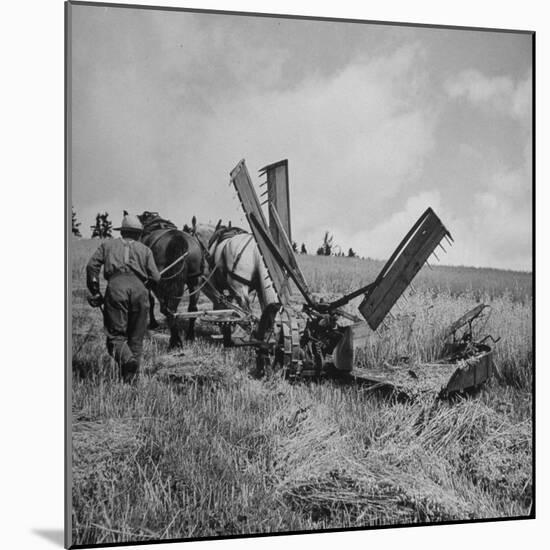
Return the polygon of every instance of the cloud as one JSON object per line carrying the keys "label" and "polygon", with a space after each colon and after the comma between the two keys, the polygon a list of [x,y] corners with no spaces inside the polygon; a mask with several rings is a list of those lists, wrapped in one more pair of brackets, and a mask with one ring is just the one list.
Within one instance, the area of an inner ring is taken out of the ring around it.
{"label": "cloud", "polygon": [[208,162],[210,169],[224,175],[244,155],[251,171],[265,164],[289,157],[294,233],[302,238],[323,226],[344,228],[351,233],[376,222],[382,215],[382,209],[418,178],[425,160],[435,146],[433,135],[436,119],[429,107],[410,94],[410,87],[403,85],[408,73],[413,81],[419,54],[417,46],[410,45],[398,49],[389,55],[376,58],[355,60],[337,73],[327,77],[311,76],[285,91],[262,91],[229,97],[217,103],[213,116],[203,120],[195,158]]}
{"label": "cloud", "polygon": [[450,259],[454,256],[459,258],[464,265],[483,266],[530,271],[532,267],[532,255],[531,216],[529,208],[521,209],[515,208],[512,202],[501,200],[499,196],[488,192],[481,192],[473,195],[472,206],[472,214],[468,220],[453,220],[456,242]]}
{"label": "cloud", "polygon": [[[501,192],[504,187],[514,195],[522,186],[522,174],[517,172],[495,174],[489,189],[473,194],[470,201],[470,208],[467,215],[457,215],[453,204],[439,190],[425,190],[407,199],[402,209],[392,214],[371,229],[351,233],[341,226],[334,231],[334,240],[346,251],[350,246],[361,255],[379,259],[387,259],[410,228],[428,206],[432,207],[455,239],[452,247],[445,246],[447,250],[447,255],[438,254],[443,264],[483,267],[489,266],[503,269],[532,270],[532,247],[530,204],[520,208],[512,199],[503,198]],[[313,242],[321,242],[317,235]]]}
{"label": "cloud", "polygon": [[[510,136],[520,149],[512,149],[514,155],[505,155],[505,148],[498,149],[495,144],[496,135],[485,149],[485,156],[476,158],[479,165],[468,210],[465,215],[453,221],[457,229],[457,244],[454,251],[464,264],[481,265],[524,270],[532,270],[532,138],[532,82],[531,75],[515,79],[510,76],[489,77],[476,70],[466,70],[445,82],[445,91],[452,100],[465,100],[471,106],[489,115],[497,115],[518,124],[520,129]],[[468,146],[464,146],[459,151],[463,156]],[[485,122],[479,121],[479,127],[483,128]],[[511,127],[502,126],[509,133]]]}
{"label": "cloud", "polygon": [[[79,104],[80,125],[85,135],[75,140],[77,161],[92,180],[77,191],[94,208],[107,198],[98,194],[105,180],[112,182],[108,198],[131,210],[154,209],[181,223],[196,214],[203,219],[232,218],[235,223],[245,223],[238,204],[230,201],[231,191],[226,185],[229,170],[244,156],[252,176],[259,167],[282,158],[289,158],[292,201],[293,233],[301,240],[316,242],[320,227],[339,228],[351,235],[378,222],[391,203],[419,177],[425,160],[433,150],[436,117],[417,91],[424,85],[417,69],[424,52],[416,43],[405,44],[385,55],[356,57],[336,72],[328,74],[308,73],[284,89],[265,85],[267,73],[280,74],[285,55],[271,55],[260,50],[250,56],[245,43],[232,39],[224,42],[214,32],[209,49],[191,20],[184,29],[169,26],[160,39],[161,62],[153,65],[151,56],[138,55],[134,62],[119,69],[102,60],[97,72],[85,75],[92,80],[93,93],[88,104]],[[231,73],[234,66],[242,86],[229,79],[227,87],[220,86],[220,76]],[[208,53],[202,63],[197,63],[201,49]],[[216,59],[217,75],[208,67]],[[183,42],[185,56],[177,48]],[[178,68],[178,59],[187,60]],[[189,39],[198,32],[197,41]]]}
{"label": "cloud", "polygon": [[[97,211],[108,210],[116,221],[123,208],[134,211],[157,210],[180,225],[196,214],[201,221],[222,219],[247,226],[228,181],[231,168],[244,156],[255,184],[257,168],[283,158],[289,158],[293,238],[315,250],[327,228],[345,250],[351,246],[363,255],[385,259],[425,208],[431,205],[457,237],[457,252],[447,258],[452,263],[529,268],[530,150],[529,125],[531,78],[490,77],[477,70],[455,71],[443,88],[437,86],[429,43],[396,33],[380,47],[360,47],[334,26],[330,41],[312,25],[307,32],[270,19],[224,18],[194,14],[167,17],[158,12],[90,9],[75,22],[72,76],[73,105],[72,128],[73,200],[79,219],[87,226]],[[335,53],[328,64],[321,51]],[[517,132],[514,123],[521,120],[521,132]],[[479,117],[479,109],[493,118]]]}
{"label": "cloud", "polygon": [[362,256],[366,256],[378,259],[387,259],[408,231],[428,206],[432,207],[437,214],[441,211],[441,196],[437,190],[424,191],[406,200],[403,209],[389,215],[379,223],[370,229],[351,233],[341,226],[335,233],[335,242],[342,243],[342,248],[346,250],[351,247]]}
{"label": "cloud", "polygon": [[463,98],[480,107],[504,115],[509,116],[525,125],[530,124],[532,109],[532,80],[530,74],[521,80],[517,81],[508,76],[489,77],[476,70],[465,70],[445,82],[445,89],[448,95],[454,99]]}

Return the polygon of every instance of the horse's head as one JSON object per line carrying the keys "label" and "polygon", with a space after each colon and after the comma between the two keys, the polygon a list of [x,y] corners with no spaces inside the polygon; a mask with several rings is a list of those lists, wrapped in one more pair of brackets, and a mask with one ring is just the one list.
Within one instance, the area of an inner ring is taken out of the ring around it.
{"label": "horse's head", "polygon": [[221,227],[221,219],[217,225],[197,223],[197,220],[195,216],[193,216],[191,226],[185,224],[183,227],[183,231],[192,235],[193,235],[200,241],[204,248],[208,249],[209,242],[213,235]]}
{"label": "horse's head", "polygon": [[196,217],[197,216],[193,215],[192,220],[192,224],[190,227],[186,222],[183,227],[183,229],[182,227],[183,232],[193,235],[197,234],[196,233],[197,223]]}

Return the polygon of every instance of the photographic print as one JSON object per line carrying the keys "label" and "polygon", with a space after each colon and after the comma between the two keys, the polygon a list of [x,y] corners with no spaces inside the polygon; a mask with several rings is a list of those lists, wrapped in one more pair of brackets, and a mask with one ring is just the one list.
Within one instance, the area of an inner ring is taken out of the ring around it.
{"label": "photographic print", "polygon": [[175,541],[534,517],[533,406],[534,368],[533,329],[533,83],[534,33],[523,30],[481,29],[71,2],[66,4],[66,40],[68,312],[66,546]]}

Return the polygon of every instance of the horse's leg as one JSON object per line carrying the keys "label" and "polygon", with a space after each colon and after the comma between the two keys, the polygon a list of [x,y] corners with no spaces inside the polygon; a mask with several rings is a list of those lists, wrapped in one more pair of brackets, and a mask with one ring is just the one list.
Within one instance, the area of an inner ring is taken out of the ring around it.
{"label": "horse's leg", "polygon": [[223,309],[224,305],[223,304],[218,298],[216,294],[208,284],[207,284],[205,285],[204,285],[201,291],[205,294],[208,299],[212,302],[214,310]]}
{"label": "horse's leg", "polygon": [[239,307],[247,312],[251,311],[249,291],[248,286],[234,280],[231,281],[229,285],[231,294]]}
{"label": "horse's leg", "polygon": [[155,318],[154,313],[155,300],[153,292],[149,291],[149,323],[148,328],[151,330],[157,329],[159,325]]}
{"label": "horse's leg", "polygon": [[[233,297],[224,299],[221,288],[228,288],[228,283],[222,274],[221,270],[218,270],[217,275],[210,283],[203,286],[202,292],[211,300],[214,310],[228,309],[228,303]],[[223,340],[224,347],[231,347],[233,344],[232,338],[233,328],[233,323],[225,323],[221,322],[219,325]]]}
{"label": "horse's leg", "polygon": [[179,298],[164,298],[159,299],[161,307],[161,312],[166,318],[170,332],[169,349],[178,348],[183,347],[183,342],[180,335],[179,324],[176,317],[177,307],[179,303]]}
{"label": "horse's leg", "polygon": [[175,314],[171,312],[167,317],[168,325],[170,330],[170,334],[169,347],[170,349],[183,347],[183,342],[181,337],[180,328],[177,318]]}
{"label": "horse's leg", "polygon": [[226,309],[227,305],[224,300],[223,297],[222,289],[227,287],[225,281],[222,277],[220,268],[213,278],[209,273],[202,276],[210,282],[203,284],[201,291],[212,303],[214,310]]}
{"label": "horse's leg", "polygon": [[[192,281],[188,281],[187,285],[189,290],[189,299],[188,312],[194,312],[198,311],[198,306],[197,308],[199,294],[198,290],[198,279],[193,279]],[[195,324],[196,318],[193,317],[189,319],[189,324],[188,329],[186,335],[187,340],[193,341],[195,337]]]}

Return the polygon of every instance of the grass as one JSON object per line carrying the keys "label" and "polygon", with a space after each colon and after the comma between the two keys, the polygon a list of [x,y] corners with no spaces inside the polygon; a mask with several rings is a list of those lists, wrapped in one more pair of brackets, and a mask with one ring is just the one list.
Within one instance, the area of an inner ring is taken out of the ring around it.
{"label": "grass", "polygon": [[[482,299],[494,308],[485,330],[503,339],[495,346],[496,377],[476,395],[449,403],[425,396],[408,403],[395,403],[355,386],[342,387],[330,382],[289,384],[275,373],[259,381],[248,375],[254,359],[250,350],[224,350],[203,336],[185,346],[181,357],[166,357],[166,339],[159,335],[145,340],[144,375],[136,386],[122,385],[113,374],[113,365],[105,351],[99,312],[86,307],[83,275],[84,263],[97,244],[82,240],[74,242],[73,289],[73,543],[86,544],[424,522],[528,515],[532,498],[531,473],[532,293],[529,274],[456,268],[424,269],[415,283],[417,291],[387,330],[371,335],[359,359],[366,366],[406,355],[425,360],[435,357],[442,328]],[[327,296],[343,294],[372,279],[380,266],[374,261],[303,256],[299,260],[313,292]],[[180,367],[181,375],[166,377]]]}

